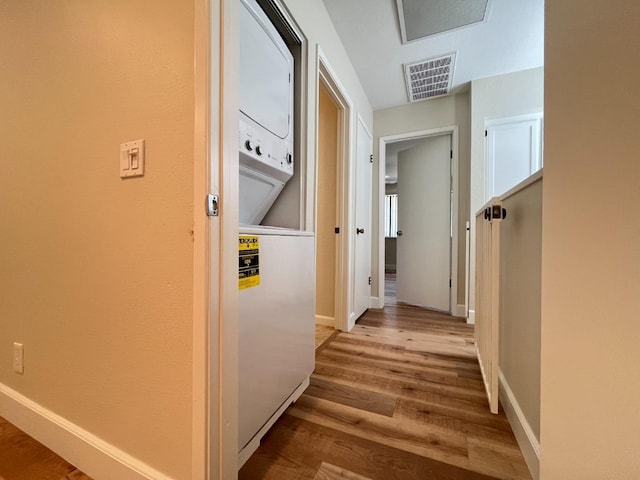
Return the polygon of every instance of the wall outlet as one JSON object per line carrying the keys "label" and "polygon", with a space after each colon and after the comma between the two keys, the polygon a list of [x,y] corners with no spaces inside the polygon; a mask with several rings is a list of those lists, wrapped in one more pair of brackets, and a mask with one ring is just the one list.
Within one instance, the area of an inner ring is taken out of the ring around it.
{"label": "wall outlet", "polygon": [[23,374],[24,372],[24,345],[20,343],[14,342],[13,345],[13,368],[16,373]]}

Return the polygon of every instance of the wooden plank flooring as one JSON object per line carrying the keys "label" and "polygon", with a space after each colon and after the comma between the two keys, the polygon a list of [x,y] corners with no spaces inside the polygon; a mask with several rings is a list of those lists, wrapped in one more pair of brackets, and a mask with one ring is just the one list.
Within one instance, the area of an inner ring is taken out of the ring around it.
{"label": "wooden plank flooring", "polygon": [[4,419],[0,416],[0,480],[91,480],[90,478],[50,450]]}
{"label": "wooden plank flooring", "polygon": [[289,408],[263,439],[261,446],[240,471],[240,480],[275,479],[362,479],[442,480],[531,479],[504,413],[493,415],[489,412],[473,343],[473,328],[463,320],[411,306],[391,304],[382,311],[370,310],[359,320],[351,334],[340,333],[316,355],[316,367],[309,387],[296,403]]}
{"label": "wooden plank flooring", "polygon": [[333,327],[317,324],[315,326],[315,347],[316,351],[320,350],[333,339],[337,332]]}

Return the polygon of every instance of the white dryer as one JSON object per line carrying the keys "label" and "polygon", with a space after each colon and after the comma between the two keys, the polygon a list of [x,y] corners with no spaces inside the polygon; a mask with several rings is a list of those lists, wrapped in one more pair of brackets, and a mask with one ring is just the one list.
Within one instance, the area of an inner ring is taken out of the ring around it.
{"label": "white dryer", "polygon": [[240,113],[239,136],[240,171],[240,223],[246,225],[259,225],[294,172],[293,143],[293,87],[294,59],[285,42],[255,0],[242,0],[240,22]]}

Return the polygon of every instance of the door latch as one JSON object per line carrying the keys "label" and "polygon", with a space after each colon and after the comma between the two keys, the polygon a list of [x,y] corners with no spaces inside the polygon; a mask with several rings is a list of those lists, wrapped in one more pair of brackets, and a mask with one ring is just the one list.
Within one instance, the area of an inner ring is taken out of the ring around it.
{"label": "door latch", "polygon": [[206,200],[207,216],[219,216],[219,199],[218,195],[208,194]]}

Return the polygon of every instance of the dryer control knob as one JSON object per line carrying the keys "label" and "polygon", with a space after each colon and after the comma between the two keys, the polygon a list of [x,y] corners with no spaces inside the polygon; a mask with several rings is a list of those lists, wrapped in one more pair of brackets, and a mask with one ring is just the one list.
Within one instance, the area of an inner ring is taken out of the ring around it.
{"label": "dryer control knob", "polygon": [[261,156],[263,152],[262,151],[261,145],[260,147],[259,145],[255,147],[255,151],[258,156]]}
{"label": "dryer control knob", "polygon": [[248,151],[252,151],[253,149],[253,145],[250,139],[245,141],[245,146]]}
{"label": "dryer control knob", "polygon": [[293,160],[292,157],[291,153],[288,153],[286,159],[287,157],[287,162],[290,166],[291,165]]}

